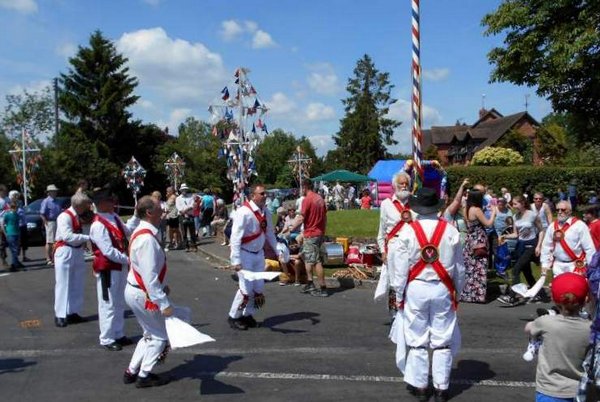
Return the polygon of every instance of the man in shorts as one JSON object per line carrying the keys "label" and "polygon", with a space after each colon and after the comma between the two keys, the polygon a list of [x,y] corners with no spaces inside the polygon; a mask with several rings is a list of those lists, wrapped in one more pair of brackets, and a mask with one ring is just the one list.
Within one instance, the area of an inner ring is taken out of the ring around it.
{"label": "man in shorts", "polygon": [[40,209],[40,214],[45,227],[46,237],[45,247],[46,255],[46,262],[49,266],[53,264],[53,252],[57,227],[57,223],[56,221],[58,216],[62,211],[60,206],[56,200],[58,189],[54,184],[47,185],[47,198],[42,201]]}
{"label": "man in shorts", "polygon": [[[309,293],[313,296],[322,297],[328,296],[322,262],[323,260],[323,253],[321,248],[326,226],[326,217],[327,209],[323,198],[312,190],[312,182],[308,179],[304,179],[302,185],[303,199],[300,212],[290,232],[304,224],[303,237],[303,244],[301,253],[306,267],[308,282],[302,289],[302,293]],[[315,268],[320,287],[316,288],[312,280],[313,266]]]}

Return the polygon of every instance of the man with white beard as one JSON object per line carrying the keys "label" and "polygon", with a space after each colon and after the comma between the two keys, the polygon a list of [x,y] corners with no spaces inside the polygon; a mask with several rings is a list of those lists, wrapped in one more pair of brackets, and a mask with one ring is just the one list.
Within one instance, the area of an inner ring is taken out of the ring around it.
{"label": "man with white beard", "polygon": [[392,181],[394,193],[391,197],[382,201],[380,209],[380,219],[379,230],[377,240],[379,248],[382,252],[382,259],[383,263],[379,281],[375,294],[375,299],[378,300],[388,293],[388,308],[393,315],[397,309],[396,302],[396,294],[395,290],[397,285],[395,278],[394,261],[393,255],[397,249],[394,245],[398,233],[406,223],[412,221],[412,213],[408,204],[409,198],[411,194],[409,190],[410,184],[410,176],[406,173],[402,171],[395,174]]}

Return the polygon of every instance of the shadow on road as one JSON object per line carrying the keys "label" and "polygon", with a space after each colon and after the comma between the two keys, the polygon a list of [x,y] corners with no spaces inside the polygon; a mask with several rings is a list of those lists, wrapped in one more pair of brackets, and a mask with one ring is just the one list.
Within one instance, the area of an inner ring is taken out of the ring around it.
{"label": "shadow on road", "polygon": [[289,329],[277,328],[277,326],[290,322],[297,321],[306,320],[310,320],[312,325],[320,324],[320,320],[316,318],[321,314],[311,312],[297,312],[293,313],[270,317],[267,318],[262,322],[261,327],[265,327],[270,329],[271,331],[285,334],[292,333],[301,333],[308,332],[305,330]]}
{"label": "shadow on road", "polygon": [[196,355],[192,360],[188,360],[183,364],[172,369],[169,374],[174,382],[186,378],[197,379],[201,380],[200,391],[200,395],[237,394],[246,393],[243,389],[222,382],[216,379],[216,376],[227,369],[228,365],[243,358],[240,356],[232,356],[224,357],[212,355]]}
{"label": "shadow on road", "polygon": [[37,364],[35,361],[31,361],[27,362],[22,359],[0,359],[0,374],[14,373],[18,373],[24,371],[24,368]]}
{"label": "shadow on road", "polygon": [[451,371],[451,386],[449,390],[450,397],[453,398],[459,395],[470,388],[479,381],[488,380],[495,377],[496,373],[490,369],[489,363],[476,360],[459,360],[456,368]]}

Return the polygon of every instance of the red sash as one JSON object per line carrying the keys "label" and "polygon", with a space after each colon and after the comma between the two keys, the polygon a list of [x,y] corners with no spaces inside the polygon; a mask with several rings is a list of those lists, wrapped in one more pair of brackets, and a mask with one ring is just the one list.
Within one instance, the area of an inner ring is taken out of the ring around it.
{"label": "red sash", "polygon": [[[107,230],[113,247],[122,252],[124,252],[127,248],[126,244],[127,240],[124,229],[120,220],[117,216],[116,221],[117,228],[106,219],[98,214],[94,215],[94,222],[98,222],[104,226]],[[92,248],[94,256],[92,267],[95,272],[99,272],[105,270],[122,270],[122,264],[110,260],[102,254],[101,250],[92,241]]]}
{"label": "red sash", "polygon": [[[74,214],[68,209],[64,210],[65,211],[63,212],[70,216],[72,227],[73,234],[74,233],[78,234],[82,233],[82,228],[75,214]],[[57,240],[54,244],[54,251],[63,246],[66,246],[73,247],[69,245],[63,240]]]}
{"label": "red sash", "polygon": [[267,224],[265,216],[258,211],[254,211],[248,201],[243,203],[243,205],[251,210],[254,214],[259,223],[260,229],[256,232],[250,235],[242,237],[241,242],[243,244],[250,242],[262,235],[264,233],[266,233],[267,228]]}
{"label": "red sash", "polygon": [[[132,263],[130,267],[133,273],[138,286],[146,294],[145,309],[151,311],[158,311],[159,309],[157,305],[150,300],[149,295],[144,285],[143,280],[140,274],[134,268]],[[158,242],[150,229],[141,229],[132,235],[130,243],[130,251],[132,246],[135,239],[139,236],[145,234],[149,234]],[[162,284],[167,271],[166,257],[164,264],[159,274],[158,278],[160,283]]]}
{"label": "red sash", "polygon": [[[405,223],[410,222],[411,217],[410,214],[410,210],[409,206],[403,207],[401,203],[397,200],[393,200],[392,202],[400,214],[401,218],[392,229],[386,236],[384,242],[385,252],[387,255],[388,249],[388,242],[401,230]],[[408,213],[408,217],[406,220],[406,213]]]}
{"label": "red sash", "polygon": [[565,235],[567,230],[571,227],[571,224],[577,221],[577,218],[572,218],[571,222],[565,223],[561,229],[558,225],[558,221],[556,219],[554,222],[554,231],[555,237],[558,231],[562,234],[558,239],[553,239],[554,241],[558,240],[561,246],[565,252],[574,263],[575,261],[575,266],[574,273],[584,274],[586,269],[585,257],[586,255],[585,251],[582,251],[581,255],[577,256],[567,243],[565,239]]}
{"label": "red sash", "polygon": [[439,245],[447,224],[446,220],[440,219],[432,235],[431,240],[428,240],[419,221],[412,221],[411,225],[414,231],[421,249],[421,257],[410,270],[407,282],[407,286],[411,282],[430,264],[442,282],[447,288],[450,294],[453,309],[456,310],[458,305],[456,297],[456,291],[452,280],[447,271],[439,260]]}

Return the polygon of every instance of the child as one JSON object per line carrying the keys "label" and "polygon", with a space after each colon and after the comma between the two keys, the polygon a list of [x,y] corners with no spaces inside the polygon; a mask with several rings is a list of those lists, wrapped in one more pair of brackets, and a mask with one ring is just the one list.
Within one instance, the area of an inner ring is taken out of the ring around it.
{"label": "child", "polygon": [[9,204],[9,209],[3,216],[4,231],[6,234],[7,242],[12,255],[10,267],[10,272],[15,272],[18,268],[22,268],[23,264],[18,259],[20,252],[19,235],[20,237],[19,217],[17,211],[18,206],[16,200],[11,200]]}
{"label": "child", "polygon": [[588,282],[583,276],[572,273],[565,273],[558,276],[553,280],[551,289],[552,297],[561,313],[556,315],[545,315],[527,324],[524,330],[532,337],[541,339],[542,343],[539,350],[539,357],[536,372],[536,402],[574,401],[581,376],[583,375],[582,363],[585,356],[590,330],[590,322],[580,317],[579,312],[584,305],[588,291]]}

